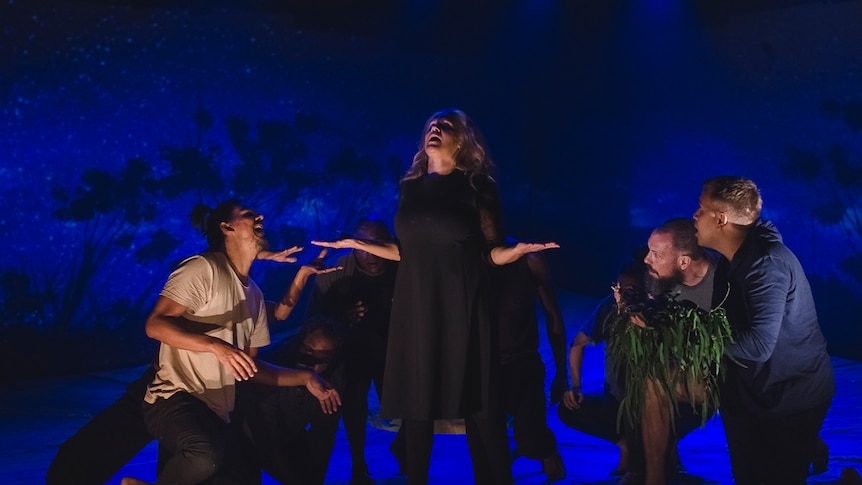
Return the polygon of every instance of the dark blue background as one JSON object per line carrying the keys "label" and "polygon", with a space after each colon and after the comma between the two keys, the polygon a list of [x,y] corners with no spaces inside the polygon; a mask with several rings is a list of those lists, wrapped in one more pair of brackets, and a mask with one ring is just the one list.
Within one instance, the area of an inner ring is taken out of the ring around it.
{"label": "dark blue background", "polygon": [[[754,179],[762,188],[766,218],[774,220],[812,279],[824,330],[834,354],[858,359],[862,340],[858,311],[862,289],[861,189],[862,184],[862,2],[723,2],[702,0],[434,2],[430,1],[168,2],[47,2],[6,0],[0,7],[0,189],[5,204],[0,219],[0,342],[4,359],[21,365],[23,375],[141,363],[153,348],[142,332],[143,320],[173,264],[206,246],[187,222],[191,206],[235,196],[264,213],[272,246],[305,245],[312,238],[334,238],[370,213],[391,221],[397,199],[397,180],[410,163],[424,120],[445,106],[465,109],[483,129],[497,164],[507,232],[520,240],[557,240],[563,248],[550,255],[560,289],[595,296],[604,294],[618,267],[663,219],[693,214],[703,179],[719,174],[740,174]],[[261,263],[254,274],[269,298],[278,298],[294,268]]]}

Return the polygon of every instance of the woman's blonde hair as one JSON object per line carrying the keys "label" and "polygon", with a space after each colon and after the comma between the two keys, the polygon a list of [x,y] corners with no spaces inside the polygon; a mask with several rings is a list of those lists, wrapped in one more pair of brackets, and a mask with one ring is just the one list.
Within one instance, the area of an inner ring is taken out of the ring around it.
{"label": "woman's blonde hair", "polygon": [[453,133],[459,147],[455,154],[455,168],[473,175],[479,174],[492,177],[495,169],[483,137],[480,131],[465,112],[455,109],[446,109],[434,113],[425,123],[419,145],[411,166],[403,177],[402,181],[414,179],[426,174],[428,170],[428,158],[424,146],[425,135],[432,123],[437,120],[444,120],[452,123]]}

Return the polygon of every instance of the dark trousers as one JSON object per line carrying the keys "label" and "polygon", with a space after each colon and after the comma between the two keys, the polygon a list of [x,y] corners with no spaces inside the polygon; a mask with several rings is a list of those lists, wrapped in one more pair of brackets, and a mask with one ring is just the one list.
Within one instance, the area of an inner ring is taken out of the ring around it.
{"label": "dark trousers", "polygon": [[242,456],[243,463],[231,464],[231,468],[239,468],[246,478],[238,482],[244,484],[260,483],[261,468],[280,483],[303,485],[323,484],[335,442],[340,413],[324,414],[318,401],[303,387],[272,387],[249,383],[240,383],[237,410],[232,417],[232,426],[243,434],[243,440],[247,445],[235,455],[231,452],[229,457]]}
{"label": "dark trousers", "polygon": [[[581,432],[616,444],[626,435],[629,451],[628,471],[645,471],[645,459],[642,440],[639,428],[630,426],[627,420],[623,417],[618,427],[617,420],[620,404],[619,400],[607,393],[585,394],[579,409],[572,410],[560,403],[558,410],[558,414],[561,421],[567,426]],[[701,426],[702,420],[699,406],[694,409],[687,403],[679,403],[678,412],[674,418],[674,429],[671,438],[681,439],[694,430]],[[710,409],[707,416],[707,420],[713,416],[715,411]],[[667,467],[673,467],[676,463],[669,463]],[[675,442],[668,445],[674,446]]]}
{"label": "dark trousers", "polygon": [[159,441],[160,457],[167,457],[160,469],[157,478],[157,484],[196,484],[214,477],[222,466],[228,439],[229,425],[219,417],[201,400],[185,392],[178,392],[167,399],[158,398],[154,404],[143,403],[143,414],[149,432]]}
{"label": "dark trousers", "polygon": [[378,397],[382,399],[382,384],[384,368],[385,350],[379,355],[364,355],[361,350],[369,348],[365,346],[360,347],[361,343],[347,350],[345,364],[345,392],[342,397],[343,405],[342,411],[344,427],[350,449],[353,471],[353,475],[364,475],[367,471],[367,466],[365,458],[365,448],[367,429],[368,405],[368,395],[373,381]]}
{"label": "dark trousers", "polygon": [[148,367],[141,377],[128,385],[125,393],[108,407],[94,417],[83,427],[61,445],[56,456],[47,471],[46,480],[47,485],[93,485],[105,483],[138,454],[153,439],[145,424],[141,407],[147,385],[153,380],[154,372],[153,367]]}
{"label": "dark trousers", "polygon": [[768,418],[745,413],[738,410],[720,410],[727,440],[734,480],[739,485],[759,484],[772,485],[804,485],[823,421],[829,408],[829,403],[803,412],[780,418]]}
{"label": "dark trousers", "polygon": [[552,456],[557,450],[555,437],[547,424],[547,406],[544,388],[545,376],[545,368],[540,356],[537,354],[502,365],[501,373],[507,414],[513,417],[513,437],[519,455],[534,459],[542,459]]}
{"label": "dark trousers", "polygon": [[622,438],[623,432],[617,428],[617,417],[620,404],[618,400],[609,394],[603,393],[584,394],[584,399],[578,409],[570,409],[561,403],[558,407],[558,415],[561,421],[567,426],[581,432],[616,444]]}
{"label": "dark trousers", "polygon": [[[466,433],[468,448],[470,452],[475,484],[480,485],[508,485],[513,483],[510,455],[508,449],[505,419],[501,416],[492,418],[478,413],[465,418]],[[407,420],[405,429],[406,453],[408,485],[427,484],[433,440],[434,424],[432,420]]]}

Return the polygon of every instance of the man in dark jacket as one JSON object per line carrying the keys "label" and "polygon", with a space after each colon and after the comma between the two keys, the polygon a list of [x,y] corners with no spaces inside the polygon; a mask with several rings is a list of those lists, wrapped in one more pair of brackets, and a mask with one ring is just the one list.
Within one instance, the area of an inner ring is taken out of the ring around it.
{"label": "man in dark jacket", "polygon": [[809,283],[797,258],[783,243],[780,235],[771,223],[760,219],[762,201],[757,186],[750,180],[739,177],[721,176],[706,180],[700,199],[700,206],[694,216],[699,244],[716,250],[725,257],[718,268],[730,285],[730,292],[725,306],[735,342],[725,349],[730,360],[721,393],[721,414],[727,438],[734,478],[737,484],[804,484],[819,430],[829,407],[835,391],[833,373],[824,338],[821,332]]}

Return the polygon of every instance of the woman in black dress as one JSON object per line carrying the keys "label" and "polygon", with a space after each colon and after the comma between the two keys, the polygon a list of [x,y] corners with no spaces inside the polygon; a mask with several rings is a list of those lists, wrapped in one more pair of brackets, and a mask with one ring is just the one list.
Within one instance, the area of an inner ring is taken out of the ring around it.
{"label": "woman in black dress", "polygon": [[494,168],[480,133],[466,113],[451,109],[432,114],[425,125],[419,149],[407,174],[402,178],[395,227],[398,243],[383,244],[353,239],[330,242],[311,241],[318,246],[360,249],[387,259],[400,260],[394,291],[381,411],[383,417],[401,418],[406,425],[406,454],[408,483],[427,483],[433,437],[433,420],[464,418],[476,483],[512,483],[512,475],[502,410],[494,409],[494,377],[497,356],[488,305],[487,265],[505,265],[528,253],[558,247],[556,243],[505,246],[497,187],[490,175]]}

